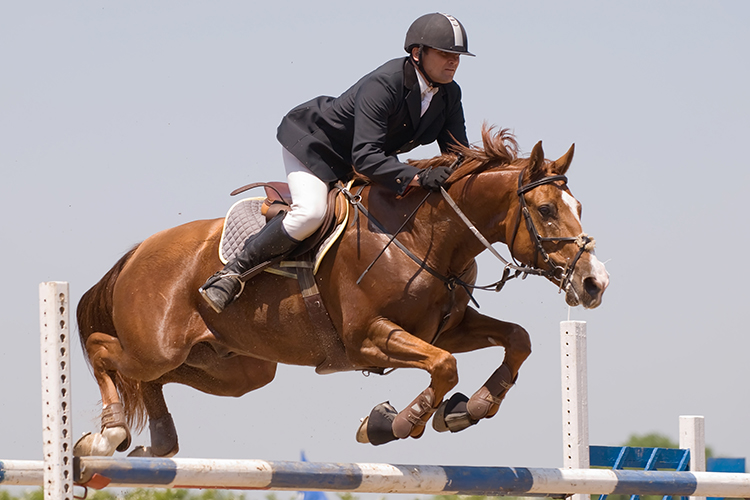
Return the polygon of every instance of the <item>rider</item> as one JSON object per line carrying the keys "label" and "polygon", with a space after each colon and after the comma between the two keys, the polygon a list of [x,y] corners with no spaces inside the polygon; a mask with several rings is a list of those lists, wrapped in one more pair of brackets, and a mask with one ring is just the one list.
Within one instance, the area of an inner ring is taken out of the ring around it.
{"label": "rider", "polygon": [[460,88],[453,80],[461,55],[470,55],[465,28],[458,20],[448,14],[434,13],[424,15],[415,20],[407,31],[404,48],[409,56],[389,61],[361,79],[338,98],[322,96],[297,106],[284,117],[277,131],[277,138],[282,145],[282,155],[293,203],[289,212],[282,212],[266,224],[263,229],[245,241],[243,250],[200,288],[200,293],[215,311],[220,312],[241,293],[244,285],[241,275],[261,263],[289,253],[323,224],[329,188],[338,180],[349,180],[355,171],[401,195],[412,185],[431,190],[439,190],[451,173],[447,166],[422,170],[399,161],[396,154],[408,152],[418,146],[437,141],[442,152],[447,152],[452,143],[468,146]]}

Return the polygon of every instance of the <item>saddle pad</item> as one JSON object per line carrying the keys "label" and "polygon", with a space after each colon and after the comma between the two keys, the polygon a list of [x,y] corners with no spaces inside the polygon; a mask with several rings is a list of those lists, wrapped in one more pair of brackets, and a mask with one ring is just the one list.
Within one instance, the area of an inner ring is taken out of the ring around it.
{"label": "saddle pad", "polygon": [[261,213],[261,207],[265,198],[264,197],[243,199],[237,202],[230,208],[226,216],[219,248],[219,258],[224,265],[242,250],[244,242],[248,237],[258,232],[266,223],[266,219]]}

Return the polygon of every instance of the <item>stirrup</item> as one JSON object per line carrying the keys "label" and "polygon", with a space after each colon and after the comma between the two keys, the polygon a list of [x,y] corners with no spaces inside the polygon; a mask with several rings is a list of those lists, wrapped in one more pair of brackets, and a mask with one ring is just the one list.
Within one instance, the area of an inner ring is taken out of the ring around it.
{"label": "stirrup", "polygon": [[[229,305],[239,297],[244,290],[245,282],[238,273],[229,271],[222,269],[210,277],[198,290],[200,294],[203,298],[215,312],[220,313]],[[225,278],[231,278],[236,277],[240,284],[240,288],[238,292],[227,301],[221,308],[217,307],[217,304],[208,296],[207,289],[211,288],[213,285]]]}

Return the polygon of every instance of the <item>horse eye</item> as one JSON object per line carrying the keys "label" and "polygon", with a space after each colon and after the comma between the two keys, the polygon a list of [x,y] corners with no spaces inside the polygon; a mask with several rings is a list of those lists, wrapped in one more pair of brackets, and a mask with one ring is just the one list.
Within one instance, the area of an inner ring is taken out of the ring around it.
{"label": "horse eye", "polygon": [[554,208],[547,204],[538,207],[538,211],[540,215],[544,218],[549,218],[553,216],[554,214]]}

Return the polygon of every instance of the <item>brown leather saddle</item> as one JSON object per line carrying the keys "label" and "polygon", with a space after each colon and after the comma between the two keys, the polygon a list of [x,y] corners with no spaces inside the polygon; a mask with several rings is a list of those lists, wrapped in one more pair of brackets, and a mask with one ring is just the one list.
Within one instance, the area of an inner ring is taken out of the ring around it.
{"label": "brown leather saddle", "polygon": [[[319,229],[299,245],[289,257],[297,257],[311,251],[327,238],[337,225],[343,222],[347,214],[347,201],[339,189],[335,188],[329,191],[326,212],[323,223]],[[233,196],[254,188],[263,187],[265,191],[266,197],[261,206],[261,212],[268,222],[281,211],[290,211],[292,200],[287,182],[260,182],[249,184],[234,190],[231,194]]]}

